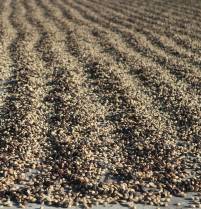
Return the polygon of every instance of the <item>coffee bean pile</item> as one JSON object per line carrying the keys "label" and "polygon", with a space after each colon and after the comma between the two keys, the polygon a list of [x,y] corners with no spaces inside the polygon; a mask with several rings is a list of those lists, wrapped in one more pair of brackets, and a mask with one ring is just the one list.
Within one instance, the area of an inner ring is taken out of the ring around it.
{"label": "coffee bean pile", "polygon": [[[0,205],[10,206],[14,203],[26,208],[28,203],[40,203],[42,208],[46,205],[65,207],[80,206],[86,208],[99,204],[122,204],[134,209],[138,203],[153,205],[157,207],[168,206],[174,196],[185,198],[188,192],[196,193],[191,202],[193,207],[201,207],[201,111],[200,30],[201,6],[199,1],[193,0],[189,3],[182,0],[171,1],[166,4],[161,0],[126,1],[72,0],[0,0],[0,60],[0,70],[1,74],[0,89]],[[176,206],[182,206],[179,201]]]}

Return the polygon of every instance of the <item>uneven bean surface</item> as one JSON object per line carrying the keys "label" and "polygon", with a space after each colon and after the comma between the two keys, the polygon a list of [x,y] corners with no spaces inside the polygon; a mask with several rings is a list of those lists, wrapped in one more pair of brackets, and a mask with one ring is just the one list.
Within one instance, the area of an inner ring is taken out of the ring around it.
{"label": "uneven bean surface", "polygon": [[0,164],[0,205],[10,206],[14,202],[23,208],[29,203],[37,203],[65,207],[80,205],[87,208],[97,204],[124,204],[134,209],[137,203],[154,205],[158,207],[167,205],[173,196],[184,197],[189,192],[196,194],[192,201],[193,207],[201,207],[201,1],[172,0],[168,1],[158,0],[0,0]]}

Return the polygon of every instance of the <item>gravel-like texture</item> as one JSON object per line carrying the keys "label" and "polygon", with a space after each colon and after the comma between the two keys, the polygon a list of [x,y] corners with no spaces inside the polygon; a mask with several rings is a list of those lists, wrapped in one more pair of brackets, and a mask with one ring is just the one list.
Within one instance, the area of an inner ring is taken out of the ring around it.
{"label": "gravel-like texture", "polygon": [[201,201],[201,2],[197,0],[186,1],[182,0],[41,0],[0,0],[0,166],[0,203],[10,206],[13,201],[23,207],[28,203],[39,203],[64,207],[81,205],[86,208],[96,204],[112,204],[119,203],[135,209],[134,203],[148,204],[159,207],[168,205],[173,196],[184,197],[186,192],[195,192],[191,202],[191,207],[200,207]]}

